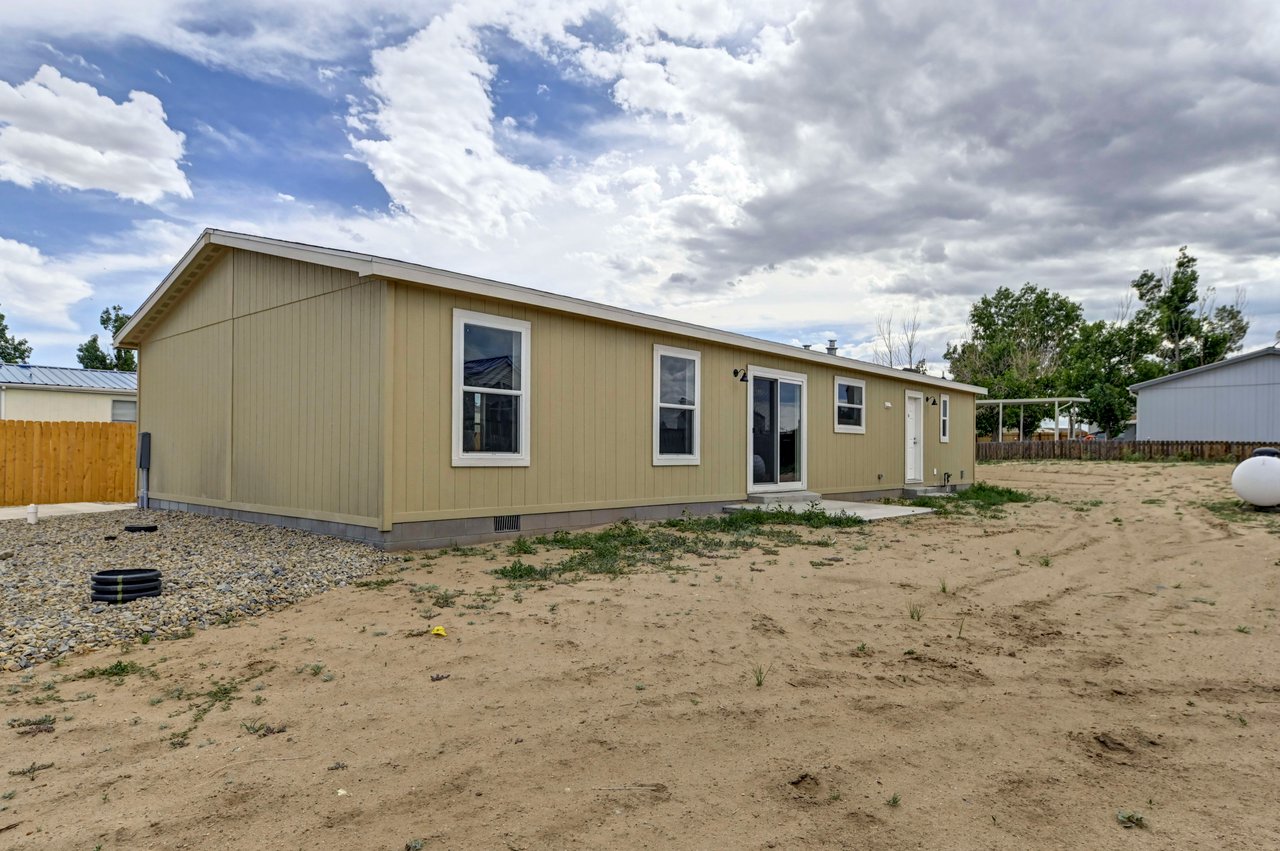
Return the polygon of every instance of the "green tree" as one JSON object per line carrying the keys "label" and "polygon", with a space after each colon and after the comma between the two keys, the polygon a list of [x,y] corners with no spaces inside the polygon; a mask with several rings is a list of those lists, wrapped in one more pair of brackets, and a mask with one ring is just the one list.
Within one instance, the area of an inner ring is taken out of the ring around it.
{"label": "green tree", "polygon": [[1096,425],[1112,437],[1121,432],[1134,413],[1135,401],[1128,388],[1132,384],[1161,376],[1163,367],[1153,356],[1159,342],[1157,335],[1141,323],[1120,320],[1113,322],[1099,321],[1083,324],[1068,350],[1059,388],[1061,395],[1081,396],[1090,400],[1078,407],[1081,418]]}
{"label": "green tree", "polygon": [[[77,359],[83,368],[129,372],[136,372],[136,356],[131,350],[112,348],[110,355],[101,346],[98,333],[77,348]],[[130,314],[123,313],[120,305],[115,305],[103,310],[99,318],[100,326],[113,337],[131,318]]]}
{"label": "green tree", "polygon": [[1167,374],[1219,361],[1240,348],[1250,325],[1244,316],[1242,299],[1229,306],[1213,306],[1214,289],[1210,286],[1202,296],[1200,292],[1197,259],[1189,254],[1186,246],[1182,246],[1172,268],[1166,268],[1158,274],[1146,269],[1130,283],[1143,305],[1133,319],[1158,335],[1159,342],[1156,353]]}
{"label": "green tree", "polygon": [[25,338],[19,338],[10,333],[4,313],[0,313],[0,362],[7,363],[27,363],[32,353],[32,348]]}
{"label": "green tree", "polygon": [[[956,380],[986,386],[990,398],[1024,398],[1054,395],[1062,381],[1064,359],[1083,321],[1082,307],[1066,297],[1028,283],[1017,291],[1001,286],[992,296],[985,296],[972,306],[969,317],[970,338],[958,345],[949,345],[944,355]],[[979,433],[991,434],[996,430],[997,412],[983,405],[978,414]],[[1047,414],[1045,408],[1027,407],[1023,429],[1031,427]]]}

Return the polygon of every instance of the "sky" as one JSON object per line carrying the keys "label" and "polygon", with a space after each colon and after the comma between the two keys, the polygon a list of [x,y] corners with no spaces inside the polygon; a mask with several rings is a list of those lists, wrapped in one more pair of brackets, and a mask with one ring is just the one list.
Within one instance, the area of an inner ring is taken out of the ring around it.
{"label": "sky", "polygon": [[796,344],[838,339],[842,355],[873,359],[877,321],[917,314],[925,355],[937,373],[947,343],[964,339],[969,305],[999,287],[1032,282],[1077,299],[1090,319],[1113,319],[1138,272],[1169,266],[1183,244],[1198,258],[1202,284],[1226,304],[1243,295],[1252,327],[1245,349],[1269,344],[1280,329],[1280,6],[1272,2],[854,2],[850,0],[470,0],[464,4],[429,0],[117,0],[0,4],[0,314],[34,346],[33,363],[69,366],[106,305],[135,309],[207,226],[389,256]]}

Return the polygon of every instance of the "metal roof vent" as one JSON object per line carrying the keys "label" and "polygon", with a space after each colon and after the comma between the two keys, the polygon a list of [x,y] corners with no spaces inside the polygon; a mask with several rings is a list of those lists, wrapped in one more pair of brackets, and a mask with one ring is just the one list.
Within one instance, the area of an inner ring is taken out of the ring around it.
{"label": "metal roof vent", "polygon": [[826,349],[827,355],[838,355],[837,342],[835,338],[830,338]]}

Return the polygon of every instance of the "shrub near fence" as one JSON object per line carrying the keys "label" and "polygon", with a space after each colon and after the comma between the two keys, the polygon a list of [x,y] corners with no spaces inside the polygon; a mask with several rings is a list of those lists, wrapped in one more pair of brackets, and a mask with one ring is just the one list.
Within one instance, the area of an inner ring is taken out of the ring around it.
{"label": "shrub near fence", "polygon": [[976,457],[978,461],[1057,459],[1134,461],[1139,460],[1226,461],[1238,461],[1250,456],[1255,449],[1272,444],[1261,442],[1189,441],[1104,441],[1063,440],[1059,441],[1016,441],[976,443]]}
{"label": "shrub near fence", "polygon": [[133,423],[0,421],[0,505],[48,504],[70,502],[125,502],[135,499],[136,427]]}

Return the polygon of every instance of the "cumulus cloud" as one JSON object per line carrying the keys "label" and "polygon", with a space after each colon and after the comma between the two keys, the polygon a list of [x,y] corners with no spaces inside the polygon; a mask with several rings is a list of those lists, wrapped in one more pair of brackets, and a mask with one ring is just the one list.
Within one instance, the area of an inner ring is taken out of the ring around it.
{"label": "cumulus cloud", "polygon": [[91,294],[91,287],[84,279],[60,263],[48,260],[36,247],[0,236],[0,303],[10,320],[11,327],[32,325],[66,329],[74,329],[75,325],[68,313],[70,307]]}
{"label": "cumulus cloud", "polygon": [[42,66],[31,80],[16,86],[0,81],[0,178],[28,188],[40,182],[79,190],[98,189],[151,205],[168,194],[189,198],[192,192],[180,165],[185,135],[168,127],[161,101],[146,92],[132,91],[127,101],[118,103],[100,94],[93,86],[66,78],[51,66]]}

